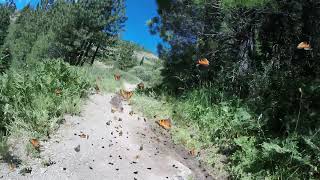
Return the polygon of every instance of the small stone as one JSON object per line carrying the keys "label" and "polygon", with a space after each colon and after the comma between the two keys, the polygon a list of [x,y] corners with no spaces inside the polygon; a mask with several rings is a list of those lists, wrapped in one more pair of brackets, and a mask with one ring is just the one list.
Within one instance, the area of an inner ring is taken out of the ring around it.
{"label": "small stone", "polygon": [[106,125],[110,126],[110,125],[112,121],[110,119],[107,123],[106,121]]}
{"label": "small stone", "polygon": [[24,174],[31,174],[32,170],[32,168],[31,167],[28,167],[21,169],[19,173],[24,176],[26,175]]}
{"label": "small stone", "polygon": [[77,152],[80,152],[80,145],[78,145],[78,146],[73,149]]}

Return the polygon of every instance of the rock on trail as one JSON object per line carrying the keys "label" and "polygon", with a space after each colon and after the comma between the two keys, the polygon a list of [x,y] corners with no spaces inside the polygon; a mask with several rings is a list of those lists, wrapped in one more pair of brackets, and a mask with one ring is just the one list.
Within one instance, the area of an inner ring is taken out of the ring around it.
{"label": "rock on trail", "polygon": [[[0,179],[22,179],[49,180],[57,179],[84,180],[88,179],[107,180],[185,180],[193,179],[195,180],[208,179],[213,179],[204,175],[194,160],[186,160],[187,155],[180,152],[174,148],[169,139],[164,133],[154,132],[153,124],[136,114],[132,114],[131,107],[125,102],[123,102],[123,112],[111,112],[111,106],[110,102],[113,95],[103,95],[95,94],[90,97],[83,109],[81,116],[65,116],[66,121],[52,137],[48,142],[41,142],[42,150],[40,154],[41,160],[36,158],[31,162],[27,162],[28,167],[26,173],[21,173],[21,168],[11,172],[7,165],[0,165]],[[42,162],[47,159],[46,163]]]}

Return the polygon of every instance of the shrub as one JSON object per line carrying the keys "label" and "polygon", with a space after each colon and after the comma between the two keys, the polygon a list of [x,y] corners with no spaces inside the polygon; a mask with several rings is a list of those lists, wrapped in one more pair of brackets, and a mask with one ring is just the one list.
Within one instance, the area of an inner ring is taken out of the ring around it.
{"label": "shrub", "polygon": [[134,52],[134,48],[135,46],[130,43],[126,42],[119,41],[118,43],[116,57],[116,65],[119,69],[124,70],[128,70],[136,65],[137,65],[137,61],[133,56]]}
{"label": "shrub", "polygon": [[11,68],[8,72],[0,77],[0,117],[2,120],[0,126],[2,132],[9,133],[9,130],[13,130],[16,128],[22,128],[40,135],[45,135],[52,130],[52,120],[55,118],[60,117],[65,113],[77,113],[79,110],[80,97],[84,97],[86,94],[86,90],[90,87],[90,83],[82,76],[82,71],[58,60],[47,60],[42,63],[38,62],[33,64],[26,65],[23,67],[16,69]]}
{"label": "shrub", "polygon": [[[179,98],[170,97],[163,102],[165,96],[152,93],[143,95],[135,96],[133,105],[150,117],[157,115],[163,115],[172,117],[174,125],[173,137],[176,141],[184,144],[190,148],[205,149],[213,145],[220,149],[220,152],[229,156],[229,163],[226,167],[229,171],[232,178],[237,179],[277,179],[281,177],[292,179],[314,178],[318,176],[319,172],[318,166],[320,158],[320,140],[319,131],[303,136],[296,133],[291,133],[284,137],[278,137],[268,130],[268,124],[264,121],[262,116],[258,116],[250,109],[246,103],[235,98],[227,97],[212,85],[184,92]],[[208,156],[205,160],[207,162],[215,163],[215,160]]]}

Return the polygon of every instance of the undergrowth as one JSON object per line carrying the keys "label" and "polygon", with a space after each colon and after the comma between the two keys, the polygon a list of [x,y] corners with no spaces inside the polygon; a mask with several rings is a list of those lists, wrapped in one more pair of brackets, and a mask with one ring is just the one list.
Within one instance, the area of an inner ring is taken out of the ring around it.
{"label": "undergrowth", "polygon": [[[319,177],[319,168],[318,166],[320,158],[319,140],[319,134],[313,134],[309,136],[304,136],[293,133],[289,134],[284,138],[277,137],[268,131],[261,116],[256,116],[248,107],[245,103],[235,98],[227,99],[220,93],[211,87],[204,87],[187,92],[179,98],[172,98],[168,95],[162,95],[158,96],[152,93],[140,94],[134,97],[133,102],[133,106],[139,111],[152,118],[156,115],[160,118],[172,117],[174,127],[171,132],[175,142],[185,145],[189,149],[204,150],[219,149],[213,153],[225,154],[228,158],[228,162],[225,167],[229,172],[231,178],[236,179],[310,179],[313,177]],[[218,163],[217,156],[208,154],[202,161],[215,167]]]}
{"label": "undergrowth", "polygon": [[31,132],[34,138],[49,134],[53,129],[63,114],[68,113],[75,114],[80,112],[81,97],[85,97],[87,90],[90,86],[90,82],[83,75],[83,71],[78,68],[69,65],[59,60],[46,61],[25,65],[19,68],[12,68],[7,71],[7,73],[1,76],[0,89],[1,94],[0,105],[0,116],[2,120],[0,126],[2,133],[8,135],[13,132],[23,130],[27,132]]}

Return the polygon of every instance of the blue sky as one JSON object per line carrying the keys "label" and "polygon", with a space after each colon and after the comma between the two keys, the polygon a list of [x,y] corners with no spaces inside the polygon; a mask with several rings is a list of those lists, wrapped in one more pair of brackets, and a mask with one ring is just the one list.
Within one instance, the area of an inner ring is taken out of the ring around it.
{"label": "blue sky", "polygon": [[122,37],[123,39],[133,41],[143,46],[147,49],[152,51],[152,52],[156,53],[157,49],[157,44],[161,41],[159,37],[151,35],[146,24],[147,20],[148,20],[157,15],[157,6],[155,0],[127,0],[127,6],[126,11],[128,19],[126,23],[126,31],[124,32]]}
{"label": "blue sky", "polygon": [[[156,53],[157,49],[157,44],[162,40],[158,36],[154,36],[150,34],[148,28],[146,24],[147,20],[148,20],[157,15],[157,6],[155,0],[126,0],[126,4],[127,8],[126,11],[128,19],[126,23],[125,31],[122,34],[122,39],[132,41],[138,44],[155,53]],[[15,0],[18,9],[22,8],[29,3],[34,4],[40,0]],[[6,0],[0,0],[0,2],[4,2]]]}

